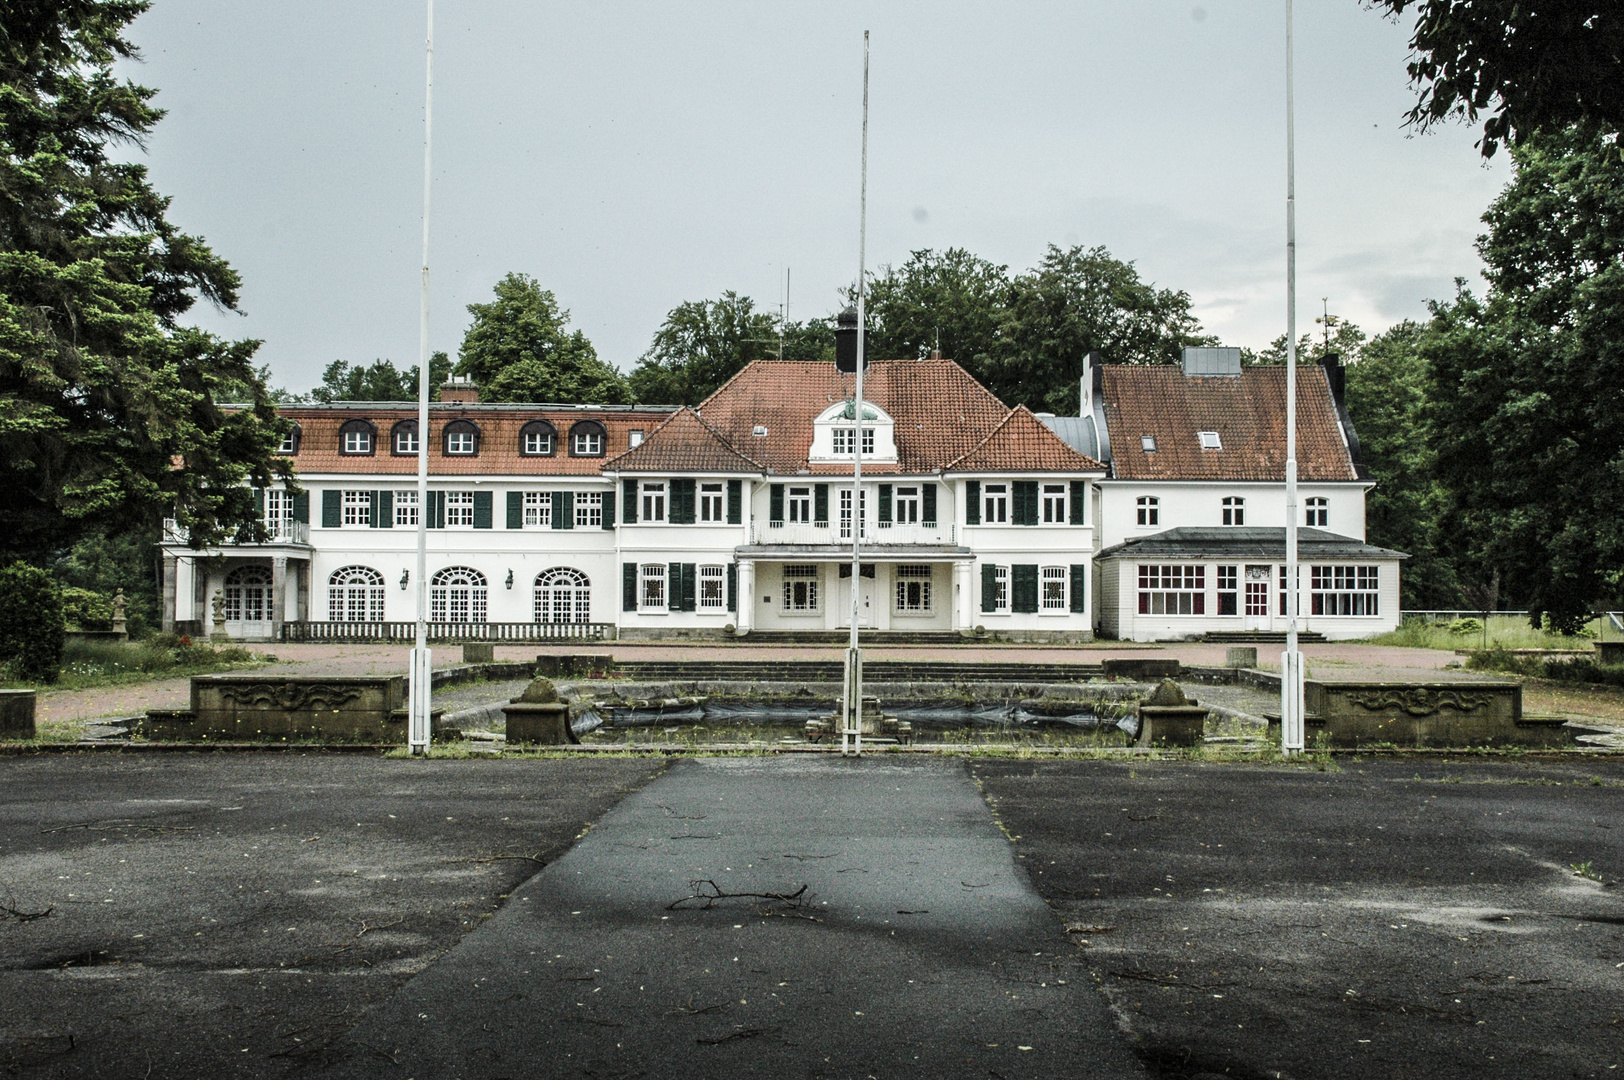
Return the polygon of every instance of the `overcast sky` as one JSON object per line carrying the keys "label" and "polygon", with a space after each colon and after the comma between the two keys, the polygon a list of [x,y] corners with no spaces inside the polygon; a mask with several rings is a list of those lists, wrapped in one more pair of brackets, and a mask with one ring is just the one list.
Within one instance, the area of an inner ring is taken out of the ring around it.
{"label": "overcast sky", "polygon": [[[1034,266],[1048,243],[1103,245],[1159,285],[1188,291],[1206,328],[1229,344],[1261,347],[1284,331],[1284,50],[1281,0],[848,3],[545,3],[534,0],[437,0],[431,341],[454,355],[475,303],[508,271],[528,273],[553,290],[606,359],[629,370],[671,307],[733,289],[776,311],[789,267],[791,319],[830,313],[857,270],[861,31],[872,31],[868,265],[903,262],[912,249],[960,246],[1017,270]],[[145,61],[129,70],[168,110],[145,154],[178,226],[203,235],[243,275],[242,316],[199,311],[198,323],[234,337],[258,337],[278,384],[305,391],[331,360],[416,362],[421,224],[424,5],[420,1],[161,0],[131,28]],[[1425,314],[1425,299],[1450,295],[1454,276],[1476,277],[1479,217],[1508,174],[1503,155],[1485,169],[1464,126],[1416,137],[1403,127],[1407,30],[1348,0],[1297,0],[1299,326],[1311,330],[1321,299],[1370,331]]]}

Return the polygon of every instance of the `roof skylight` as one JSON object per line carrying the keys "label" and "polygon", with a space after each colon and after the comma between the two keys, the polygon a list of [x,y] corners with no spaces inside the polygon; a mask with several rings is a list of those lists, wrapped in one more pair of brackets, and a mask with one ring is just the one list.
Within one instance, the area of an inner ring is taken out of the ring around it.
{"label": "roof skylight", "polygon": [[1157,445],[1155,436],[1151,435],[1142,435],[1141,440],[1142,450],[1147,453],[1153,453],[1157,451]]}
{"label": "roof skylight", "polygon": [[1212,431],[1200,431],[1198,435],[1200,446],[1203,449],[1221,450],[1222,448],[1220,436],[1218,432]]}

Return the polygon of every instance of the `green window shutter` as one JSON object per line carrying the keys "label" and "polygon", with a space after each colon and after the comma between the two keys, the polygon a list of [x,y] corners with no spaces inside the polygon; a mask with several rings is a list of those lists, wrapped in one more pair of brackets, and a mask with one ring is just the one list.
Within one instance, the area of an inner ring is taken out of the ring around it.
{"label": "green window shutter", "polygon": [[292,507],[293,519],[297,522],[308,524],[310,519],[310,503],[308,490],[295,493],[292,497]]}
{"label": "green window shutter", "polygon": [[602,529],[607,530],[613,530],[615,526],[616,494],[612,488],[603,494],[602,518]]}
{"label": "green window shutter", "polygon": [[1086,523],[1086,513],[1087,481],[1073,480],[1070,485],[1069,523],[1073,525],[1082,525]]}
{"label": "green window shutter", "polygon": [[784,497],[785,493],[783,484],[771,484],[770,489],[770,501],[769,520],[771,524],[782,525],[784,518]]}
{"label": "green window shutter", "polygon": [[737,612],[737,563],[728,563],[726,571],[726,590],[727,610],[731,612]]}
{"label": "green window shutter", "polygon": [[696,564],[682,564],[682,611],[693,612],[697,610],[696,598],[697,582]]}
{"label": "green window shutter", "polygon": [[827,527],[829,520],[829,484],[817,484],[814,488],[814,523],[821,527]]}
{"label": "green window shutter", "polygon": [[393,489],[382,489],[374,493],[374,523],[376,527],[385,528],[392,528],[394,524]]}
{"label": "green window shutter", "polygon": [[265,511],[266,497],[264,488],[254,488],[256,511],[259,517],[263,518]]}
{"label": "green window shutter", "polygon": [[670,484],[669,521],[673,524],[695,524],[695,481],[691,479],[673,479]]}
{"label": "green window shutter", "polygon": [[682,576],[683,564],[679,563],[668,564],[667,591],[667,610],[673,612],[679,612],[683,610],[681,605],[682,589]]}
{"label": "green window shutter", "polygon": [[727,523],[732,524],[742,524],[742,480],[729,480],[727,486]]}
{"label": "green window shutter", "polygon": [[892,523],[892,508],[893,484],[879,484],[878,513],[878,523],[881,528],[889,528]]}
{"label": "green window shutter", "polygon": [[339,528],[342,524],[342,491],[334,489],[327,489],[322,491],[322,528]]}
{"label": "green window shutter", "polygon": [[445,529],[445,493],[441,491],[429,491],[429,498],[428,515],[425,522],[427,528],[438,529]]}
{"label": "green window shutter", "polygon": [[512,530],[523,528],[523,503],[524,493],[520,491],[509,491],[506,495],[506,528]]}
{"label": "green window shutter", "polygon": [[973,525],[981,524],[981,508],[980,504],[981,490],[981,485],[979,481],[972,480],[966,482],[966,524]]}
{"label": "green window shutter", "polygon": [[573,491],[554,491],[552,495],[552,529],[573,529]]}
{"label": "green window shutter", "polygon": [[1035,526],[1039,521],[1038,483],[1034,481],[1015,481],[1012,485],[1013,500],[1012,517],[1014,525]]}
{"label": "green window shutter", "polygon": [[1011,611],[1018,613],[1036,613],[1038,609],[1038,566],[1034,564],[1016,564],[1011,567]]}
{"label": "green window shutter", "polygon": [[637,611],[638,589],[638,566],[634,563],[623,563],[623,611],[632,612]]}
{"label": "green window shutter", "polygon": [[1081,564],[1071,564],[1070,569],[1070,611],[1074,613],[1086,613],[1088,566]]}
{"label": "green window shutter", "polygon": [[934,527],[937,523],[937,489],[935,484],[931,483],[922,484],[922,523],[927,527]]}
{"label": "green window shutter", "polygon": [[636,523],[638,519],[637,515],[638,481],[631,479],[623,480],[624,505],[623,510],[623,521],[627,524]]}
{"label": "green window shutter", "polygon": [[982,613],[994,613],[997,609],[997,582],[996,575],[997,567],[991,564],[983,564],[982,568],[981,609]]}
{"label": "green window shutter", "polygon": [[477,529],[491,529],[493,525],[493,492],[486,490],[476,490],[473,494],[473,527]]}

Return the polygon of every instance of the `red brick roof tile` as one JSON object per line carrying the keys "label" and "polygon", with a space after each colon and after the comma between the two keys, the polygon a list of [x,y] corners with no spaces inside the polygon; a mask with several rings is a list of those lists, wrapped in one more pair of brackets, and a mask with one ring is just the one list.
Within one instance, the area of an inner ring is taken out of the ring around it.
{"label": "red brick roof tile", "polygon": [[1050,471],[1071,472],[1088,471],[1105,472],[1105,466],[1070,447],[1022,405],[1010,411],[1007,417],[975,448],[951,464],[953,472],[1009,472]]}
{"label": "red brick roof tile", "polygon": [[[1283,480],[1285,459],[1285,368],[1278,366],[1248,366],[1237,376],[1186,376],[1177,365],[1107,365],[1103,371],[1103,393],[1114,477],[1129,479],[1195,480]],[[1302,481],[1349,481],[1357,478],[1322,367],[1305,365],[1298,368],[1298,471]],[[1217,431],[1222,449],[1201,449],[1197,432]],[[1142,436],[1154,436],[1156,450],[1148,453],[1142,446]]]}
{"label": "red brick roof tile", "polygon": [[623,472],[765,472],[764,467],[736,450],[692,409],[683,407],[665,421],[639,445],[604,463],[604,469]]}

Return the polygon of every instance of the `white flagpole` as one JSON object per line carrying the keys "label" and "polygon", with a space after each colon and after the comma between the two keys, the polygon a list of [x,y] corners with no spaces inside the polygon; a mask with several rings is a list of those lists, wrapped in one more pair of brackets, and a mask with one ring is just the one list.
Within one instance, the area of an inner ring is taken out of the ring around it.
{"label": "white flagpole", "polygon": [[426,577],[427,558],[428,472],[430,368],[429,328],[429,261],[432,142],[432,94],[434,1],[427,0],[427,16],[422,260],[421,277],[418,419],[416,587],[417,610],[414,645],[409,661],[409,709],[408,738],[410,754],[426,754],[431,739],[432,651],[427,647],[428,591]]}
{"label": "white flagpole", "polygon": [[863,392],[865,357],[866,243],[866,186],[869,84],[869,31],[864,31],[860,204],[860,229],[857,316],[856,373],[854,400],[854,465],[852,500],[851,622],[847,661],[846,714],[842,737],[842,754],[848,753],[848,736],[851,754],[861,755],[862,685],[862,660],[859,642],[860,586],[861,574],[860,543],[864,522],[861,483],[861,460],[863,436]]}
{"label": "white flagpole", "polygon": [[1287,608],[1287,645],[1282,657],[1281,704],[1283,753],[1290,754],[1304,750],[1305,724],[1303,660],[1298,641],[1299,599],[1296,397],[1297,355],[1295,311],[1296,295],[1296,245],[1294,163],[1294,73],[1292,0],[1286,0],[1287,250],[1286,447],[1285,479],[1286,483],[1286,580],[1284,584]]}

